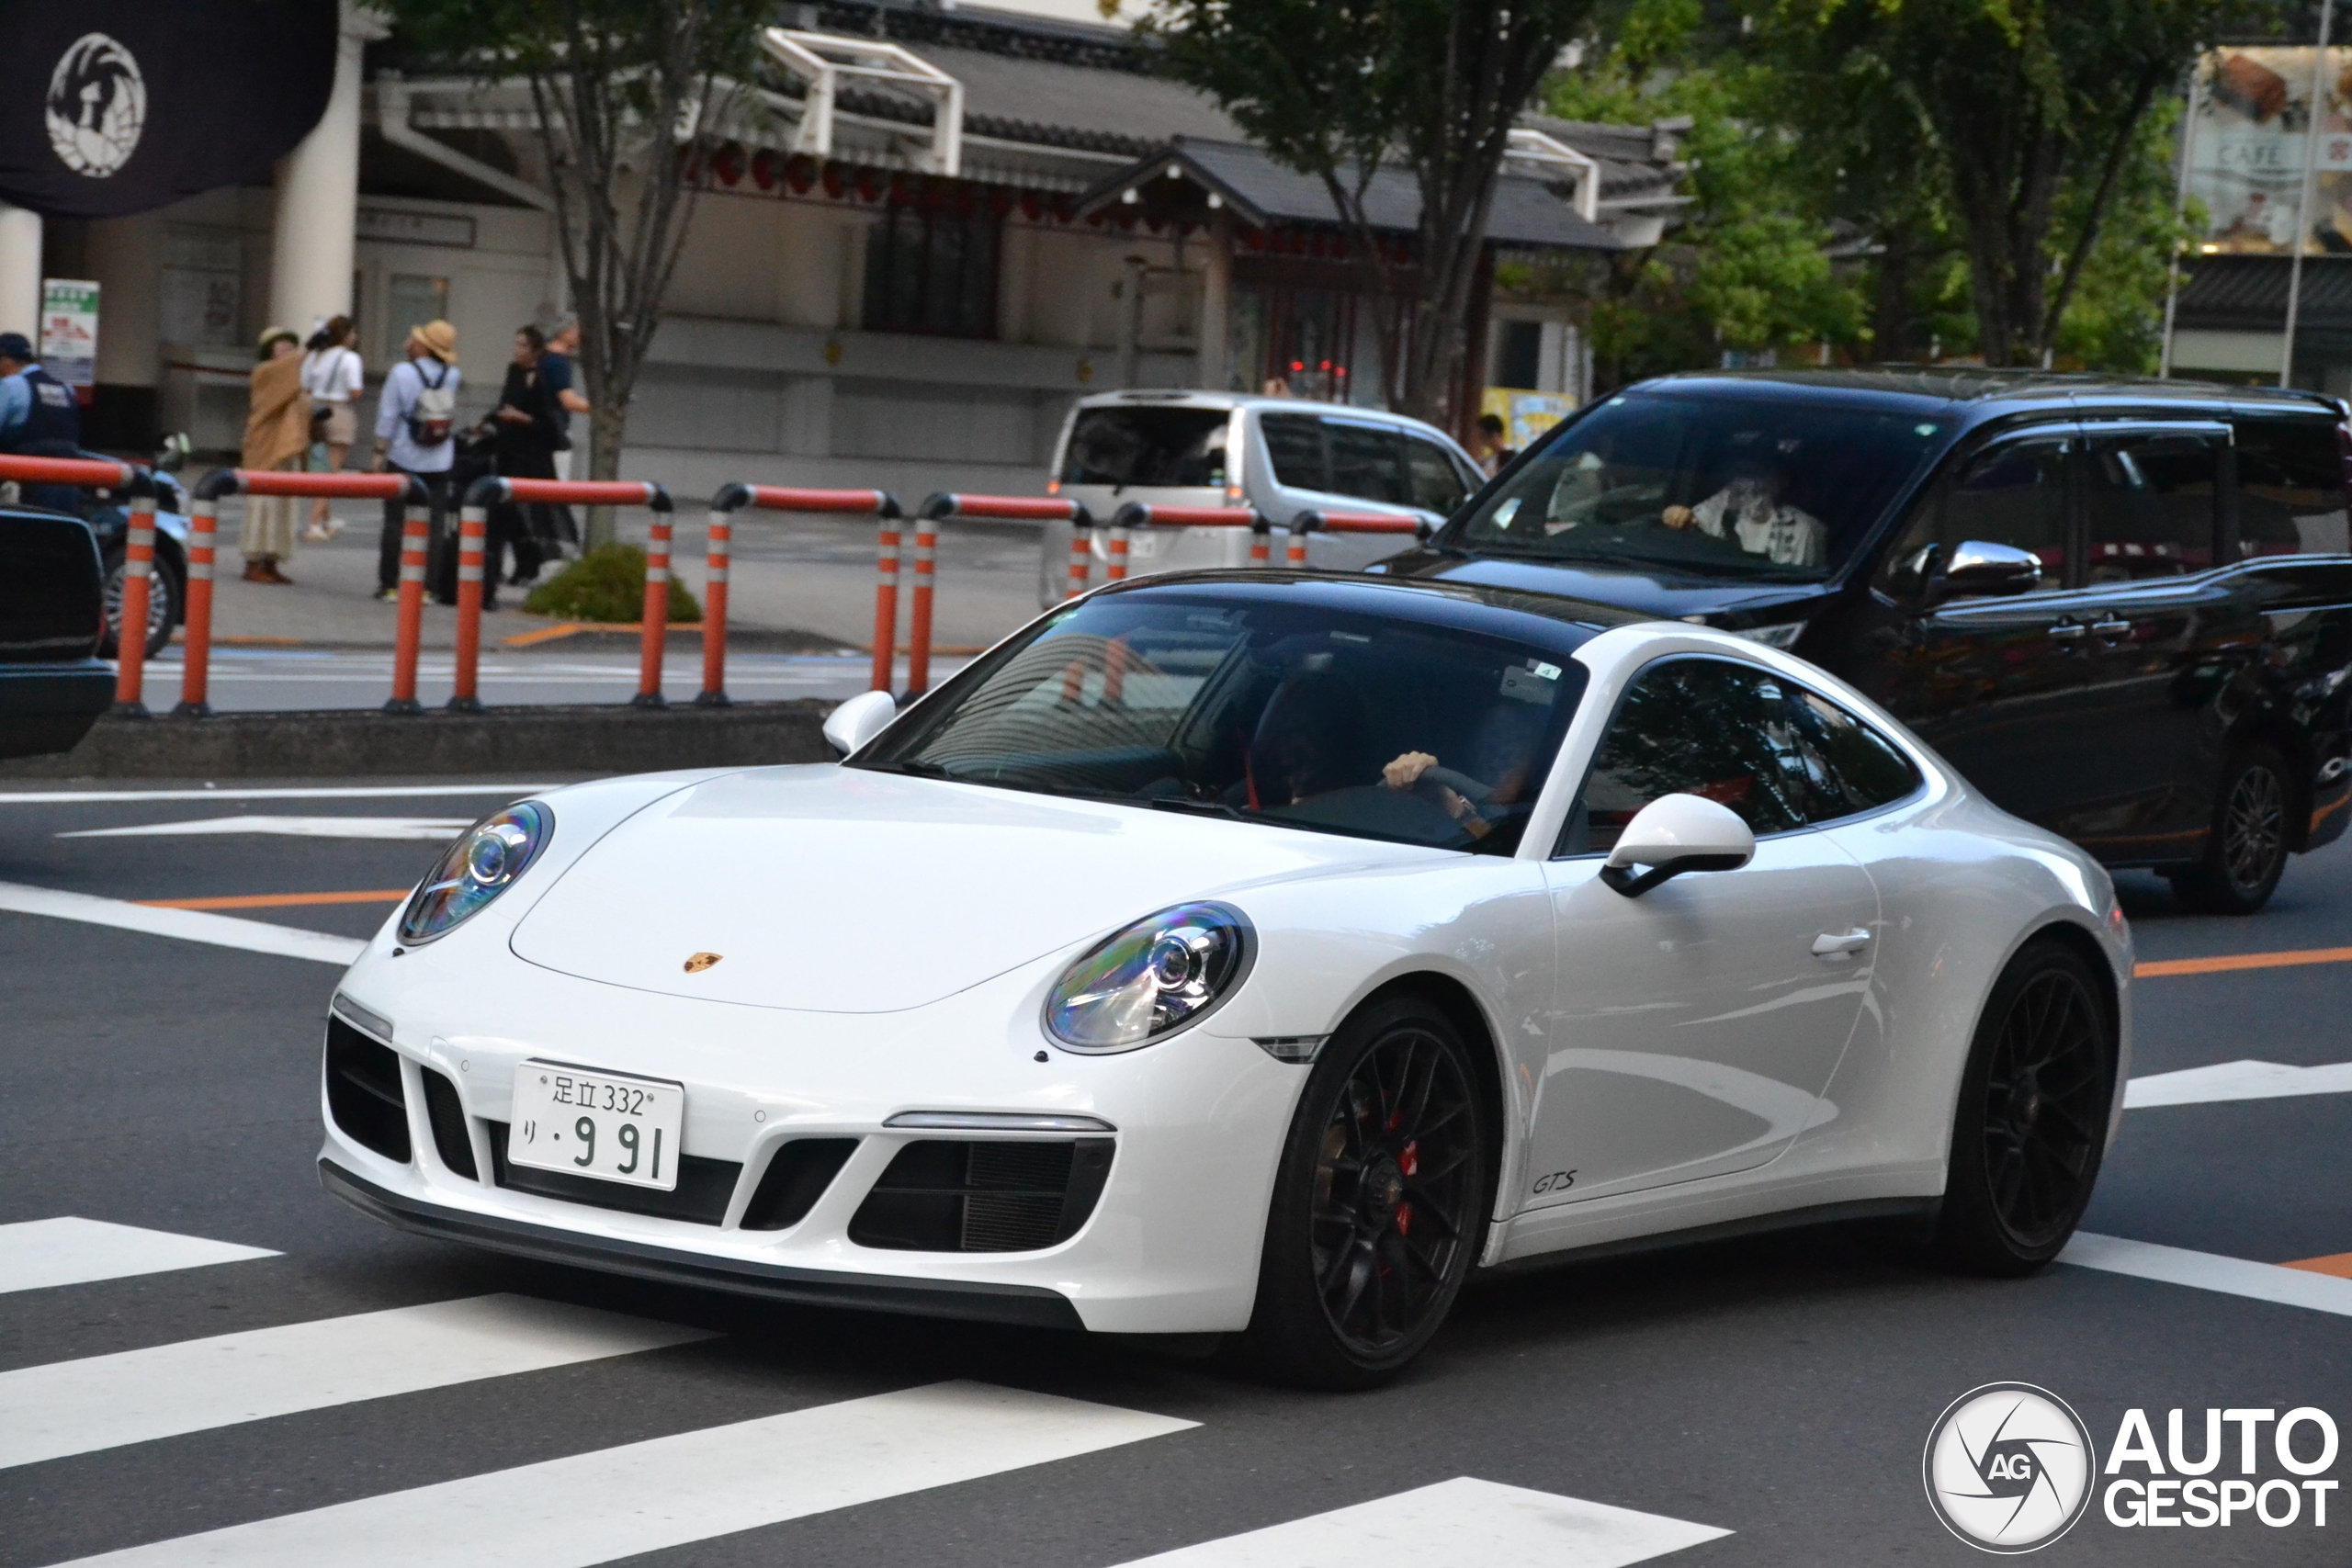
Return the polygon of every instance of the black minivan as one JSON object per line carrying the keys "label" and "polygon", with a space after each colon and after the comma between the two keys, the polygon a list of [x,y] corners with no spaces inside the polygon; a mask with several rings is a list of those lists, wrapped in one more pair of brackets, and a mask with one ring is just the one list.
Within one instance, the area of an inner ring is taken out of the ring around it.
{"label": "black minivan", "polygon": [[2312,394],[2029,372],[1889,369],[1681,375],[1646,382],[1588,405],[1489,483],[1424,546],[1375,570],[1565,594],[1720,627],[1796,652],[1852,682],[1907,723],[1997,804],[2078,842],[2110,865],[2156,868],[2194,908],[2251,913],[2271,897],[2288,853],[2319,847],[2345,830],[2352,744],[2352,436],[2342,404]]}

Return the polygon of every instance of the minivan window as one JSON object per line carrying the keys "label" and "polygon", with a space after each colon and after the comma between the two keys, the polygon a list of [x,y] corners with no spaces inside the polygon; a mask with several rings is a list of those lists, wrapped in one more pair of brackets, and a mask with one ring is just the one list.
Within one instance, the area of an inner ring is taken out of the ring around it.
{"label": "minivan window", "polygon": [[1323,491],[1331,489],[1326,468],[1320,420],[1311,415],[1270,413],[1260,416],[1260,429],[1277,483],[1288,488]]}
{"label": "minivan window", "polygon": [[1412,505],[1442,515],[1450,514],[1463,501],[1466,492],[1464,478],[1445,450],[1434,443],[1421,437],[1408,435],[1406,441]]}
{"label": "minivan window", "polygon": [[1940,543],[1948,548],[1971,542],[2002,545],[2032,553],[2042,562],[2045,587],[2058,587],[2067,579],[2066,432],[2053,432],[2047,435],[2004,442],[1971,457],[1925,507],[1888,557],[1884,569],[1890,575],[1904,570],[1922,547]]}
{"label": "minivan window", "polygon": [[2086,580],[2101,583],[2183,575],[2210,570],[2214,563],[2220,446],[2197,434],[2154,434],[2098,439],[2091,447],[2086,494]]}
{"label": "minivan window", "polygon": [[1059,478],[1063,483],[1165,487],[1213,487],[1227,484],[1227,410],[1213,408],[1132,406],[1110,406],[1081,410],[1071,431]]}
{"label": "minivan window", "polygon": [[1800,580],[1821,578],[1843,563],[1950,434],[1949,419],[1911,412],[1661,391],[1621,394],[1559,430],[1440,543],[1459,548],[1545,559],[1670,569],[1702,575]]}
{"label": "minivan window", "polygon": [[2346,553],[2348,544],[2345,472],[2335,425],[2315,421],[2247,420],[2235,426],[2240,551],[2245,558],[2279,555]]}
{"label": "minivan window", "polygon": [[1340,494],[1379,502],[1404,504],[1408,498],[1399,433],[1395,427],[1328,419],[1323,422],[1331,471],[1329,490]]}

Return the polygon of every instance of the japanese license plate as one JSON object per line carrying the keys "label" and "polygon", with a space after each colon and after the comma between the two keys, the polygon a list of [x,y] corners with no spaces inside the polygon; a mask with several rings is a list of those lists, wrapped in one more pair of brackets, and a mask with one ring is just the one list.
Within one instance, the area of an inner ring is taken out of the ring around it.
{"label": "japanese license plate", "polygon": [[685,1097],[681,1084],[582,1069],[528,1060],[516,1069],[507,1157],[514,1164],[667,1190],[675,1190]]}

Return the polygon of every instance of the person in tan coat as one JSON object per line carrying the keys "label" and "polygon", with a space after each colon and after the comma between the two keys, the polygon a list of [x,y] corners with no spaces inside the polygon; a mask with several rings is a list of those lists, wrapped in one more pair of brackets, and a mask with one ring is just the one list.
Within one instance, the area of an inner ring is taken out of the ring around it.
{"label": "person in tan coat", "polygon": [[[300,339],[288,329],[272,328],[263,333],[258,345],[259,359],[250,377],[249,415],[240,465],[248,470],[302,469],[311,442],[311,403],[301,379]],[[291,497],[248,496],[240,547],[245,558],[244,581],[277,584],[291,583],[277,564],[294,554],[299,501]]]}

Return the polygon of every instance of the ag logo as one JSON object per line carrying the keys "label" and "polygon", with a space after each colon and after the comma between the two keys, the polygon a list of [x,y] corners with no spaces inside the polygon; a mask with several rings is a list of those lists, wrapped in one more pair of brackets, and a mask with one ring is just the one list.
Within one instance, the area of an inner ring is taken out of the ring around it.
{"label": "ag logo", "polygon": [[103,33],[85,34],[69,47],[53,70],[46,101],[46,122],[53,151],[67,168],[90,178],[105,178],[120,170],[131,157],[141,133],[146,105],[143,79],[131,54],[119,43]]}
{"label": "ag logo", "polygon": [[1941,1522],[1963,1541],[1993,1553],[2018,1554],[2038,1550],[2064,1535],[2086,1510],[2096,1472],[2096,1456],[2087,1429],[2069,1406],[2045,1390],[2025,1383],[1994,1383],[1969,1391],[1946,1409],[1931,1429],[1922,1463],[1928,1500]]}

